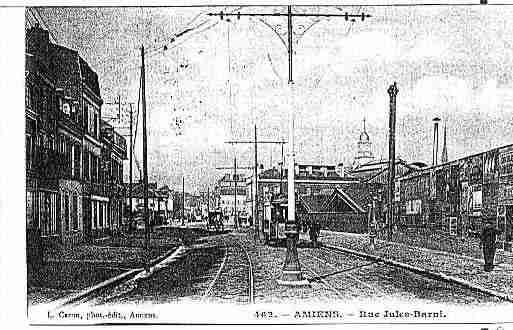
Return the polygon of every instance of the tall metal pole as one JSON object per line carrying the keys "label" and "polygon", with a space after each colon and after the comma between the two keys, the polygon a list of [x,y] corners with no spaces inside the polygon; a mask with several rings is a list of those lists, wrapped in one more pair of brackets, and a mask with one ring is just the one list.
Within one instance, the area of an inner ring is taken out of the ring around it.
{"label": "tall metal pole", "polygon": [[387,237],[390,241],[392,238],[392,230],[394,214],[394,204],[393,206],[394,198],[395,170],[395,137],[396,115],[396,98],[398,91],[396,82],[388,88],[388,93],[390,97],[390,101],[389,106],[390,106],[389,117],[389,160],[388,183],[388,195],[387,218],[388,224],[387,229]]}
{"label": "tall metal pole", "polygon": [[284,157],[284,144],[281,144],[281,155],[280,172],[280,195],[284,194],[283,193],[283,175]]}
{"label": "tall metal pole", "polygon": [[293,54],[292,45],[292,16],[291,7],[289,4],[288,9],[288,44],[289,66],[289,77],[288,81],[289,89],[289,149],[288,176],[288,203],[287,201],[288,211],[287,218],[285,226],[286,242],[287,247],[285,261],[283,267],[281,278],[278,280],[278,284],[294,286],[306,285],[310,284],[303,277],[297,251],[298,232],[296,224],[295,203],[295,189],[294,178],[295,174],[294,147],[294,103],[292,67],[292,58]]}
{"label": "tall metal pole", "polygon": [[207,187],[207,218],[209,215],[210,211],[209,206],[210,198],[209,187]]}
{"label": "tall metal pole", "polygon": [[134,229],[133,218],[132,189],[133,183],[133,113],[132,104],[130,102],[130,153],[129,176],[129,228],[131,232]]}
{"label": "tall metal pole", "polygon": [[236,157],[234,157],[234,173],[233,177],[234,183],[234,227],[236,228],[238,227],[237,218],[237,168]]}
{"label": "tall metal pole", "polygon": [[257,143],[257,126],[255,122],[254,129],[254,189],[253,206],[254,204],[253,211],[253,220],[255,228],[257,235],[257,237],[260,237],[261,224],[258,221],[258,170]]}
{"label": "tall metal pole", "polygon": [[182,177],[182,225],[185,225],[185,188],[184,177]]}
{"label": "tall metal pole", "polygon": [[148,198],[148,182],[147,159],[147,137],[146,114],[146,108],[145,85],[145,70],[144,51],[144,47],[142,44],[141,49],[141,59],[142,63],[141,68],[141,99],[142,105],[143,127],[143,177],[144,199],[144,208],[145,230],[145,237],[146,257],[145,268],[148,273],[149,270],[149,242],[150,234],[149,221]]}

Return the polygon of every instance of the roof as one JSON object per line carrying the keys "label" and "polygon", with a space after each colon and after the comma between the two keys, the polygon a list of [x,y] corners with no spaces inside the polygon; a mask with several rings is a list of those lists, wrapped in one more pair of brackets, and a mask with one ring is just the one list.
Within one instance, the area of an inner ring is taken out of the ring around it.
{"label": "roof", "polygon": [[[316,180],[322,181],[329,180],[336,180],[345,181],[355,179],[355,177],[349,174],[345,174],[344,176],[341,176],[335,172],[331,171],[328,171],[326,176],[320,173],[305,174],[305,173],[296,174],[295,179],[299,180],[303,179]],[[273,168],[264,171],[258,175],[258,179],[278,179],[282,178],[285,182],[287,179],[288,170],[284,168],[283,171],[283,176],[279,175],[281,174],[280,169]]]}
{"label": "roof", "polygon": [[[325,190],[321,193],[313,195],[297,195],[297,199],[307,213],[321,213],[328,212],[343,213],[348,211],[342,210],[337,211],[337,207],[336,202],[341,202],[354,212],[359,213],[367,213],[368,205],[372,203],[373,196],[377,196],[380,191],[384,187],[380,184],[375,184],[361,183],[352,183],[344,184],[336,188]],[[286,197],[281,196],[274,202],[278,201],[282,202]]]}
{"label": "roof", "polygon": [[[148,197],[151,198],[165,198],[169,197],[169,192],[165,190],[162,190],[162,188],[158,189],[157,190],[157,186],[156,182],[152,182],[148,184]],[[144,196],[144,188],[142,182],[137,182],[139,183],[133,183],[132,186],[132,197],[135,198],[143,198]],[[126,184],[128,190],[129,185],[130,184]]]}

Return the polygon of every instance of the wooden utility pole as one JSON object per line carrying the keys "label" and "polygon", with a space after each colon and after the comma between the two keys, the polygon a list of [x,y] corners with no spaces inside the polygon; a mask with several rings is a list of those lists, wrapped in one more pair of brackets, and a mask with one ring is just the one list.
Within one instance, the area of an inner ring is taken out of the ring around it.
{"label": "wooden utility pole", "polygon": [[395,137],[396,115],[396,98],[398,91],[396,82],[388,88],[388,93],[390,97],[389,106],[390,106],[389,117],[389,155],[388,184],[387,227],[387,237],[390,241],[392,238],[392,231],[394,215],[394,196],[395,174]]}
{"label": "wooden utility pole", "polygon": [[[258,220],[258,164],[258,144],[281,144],[283,149],[283,144],[288,143],[284,141],[275,141],[271,140],[257,141],[257,126],[255,123],[254,128],[254,141],[249,140],[227,141],[224,143],[231,144],[254,144],[254,167],[243,167],[254,170],[254,188],[251,190],[254,190],[252,199],[253,199],[252,207],[253,209],[253,223],[258,234],[263,233],[263,226]],[[216,169],[222,169],[221,167]],[[241,169],[240,165],[238,168]]]}
{"label": "wooden utility pole", "polygon": [[[258,153],[257,130],[257,126],[255,123],[254,128],[254,179],[253,181],[254,183],[252,200],[253,216],[253,223],[257,233],[259,233],[263,228],[258,221]],[[258,234],[258,238],[260,235]]]}
{"label": "wooden utility pole", "polygon": [[132,104],[130,103],[130,151],[129,176],[129,228],[131,232],[134,228],[133,217],[133,209],[132,198],[133,190],[132,192],[133,180],[133,142],[134,144],[133,135],[133,113]]}
{"label": "wooden utility pole", "polygon": [[148,185],[147,152],[147,138],[146,115],[146,107],[145,84],[145,72],[144,47],[142,44],[141,49],[141,94],[142,111],[143,121],[143,177],[144,199],[144,209],[145,231],[145,237],[146,257],[145,268],[148,273],[149,271],[149,241],[150,237],[148,199]]}
{"label": "wooden utility pole", "polygon": [[209,187],[207,187],[207,218],[208,218],[210,211],[209,204],[210,206],[210,198]]}
{"label": "wooden utility pole", "polygon": [[182,177],[182,225],[185,225],[185,179],[186,178]]}
{"label": "wooden utility pole", "polygon": [[234,157],[234,172],[233,176],[234,186],[234,227],[237,228],[238,226],[237,220],[238,216],[237,211],[237,166],[236,157]]}
{"label": "wooden utility pole", "polygon": [[280,195],[284,194],[283,193],[283,174],[284,156],[284,144],[281,144],[281,154],[280,171]]}

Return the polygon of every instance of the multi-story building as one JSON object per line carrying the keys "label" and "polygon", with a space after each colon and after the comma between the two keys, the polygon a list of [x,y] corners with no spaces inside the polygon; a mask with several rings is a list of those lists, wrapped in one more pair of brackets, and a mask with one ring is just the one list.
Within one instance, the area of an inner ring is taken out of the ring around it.
{"label": "multi-story building", "polygon": [[[164,224],[171,216],[171,212],[173,209],[173,193],[168,186],[162,186],[161,188],[157,188],[157,182],[150,182],[148,185],[148,209],[150,213],[150,223],[153,225]],[[127,211],[132,213],[134,220],[143,221],[142,217],[144,208],[144,185],[139,181],[138,183],[133,183],[132,188],[132,211],[129,210],[130,203],[129,188],[128,184],[125,185],[125,206],[128,206]]]}
{"label": "multi-story building", "polygon": [[[37,228],[44,239],[65,244],[76,244],[87,238],[108,234],[112,221],[112,216],[118,218],[119,214],[109,212],[110,176],[101,170],[103,163],[101,157],[104,146],[100,135],[101,99],[97,75],[77,51],[49,42],[49,33],[38,26],[34,26],[27,31],[26,41],[26,119],[27,189],[27,220],[28,228]],[[112,148],[108,139],[104,141],[113,151],[108,153],[118,161],[126,158],[126,143],[119,135]],[[115,172],[120,181],[119,168],[119,163]]]}
{"label": "multi-story building", "polygon": [[250,211],[248,210],[246,201],[249,195],[247,194],[246,177],[242,174],[231,174],[227,173],[217,181],[215,189],[215,194],[217,197],[216,207],[221,209],[223,215],[228,217],[228,224],[234,224],[235,214],[242,218],[246,218]]}
{"label": "multi-story building", "polygon": [[[298,195],[305,196],[324,194],[330,192],[341,185],[358,181],[354,178],[348,175],[342,164],[337,165],[307,164],[295,164],[295,190]],[[252,211],[256,206],[257,220],[263,218],[263,205],[279,195],[287,195],[287,176],[288,170],[284,168],[280,169],[273,167],[273,168],[259,171],[257,183],[257,201],[253,204],[254,180],[252,176],[246,180],[246,194],[247,198],[246,205],[252,216]]]}
{"label": "multi-story building", "polygon": [[25,117],[26,121],[25,134],[26,160],[26,203],[27,245],[35,244],[36,239],[42,236],[46,240],[57,240],[63,230],[58,216],[59,208],[58,189],[59,191],[58,174],[62,167],[62,160],[57,151],[57,143],[56,132],[58,112],[58,103],[57,99],[55,69],[50,59],[51,48],[49,48],[48,35],[38,28],[27,35],[26,46]]}
{"label": "multi-story building", "polygon": [[508,145],[445,163],[437,166],[433,166],[400,178],[396,182],[399,192],[399,197],[396,201],[399,205],[398,221],[402,226],[428,228],[433,232],[445,234],[449,237],[477,236],[485,225],[493,225],[502,231],[498,239],[499,246],[510,251],[513,243],[513,145]]}
{"label": "multi-story building", "polygon": [[103,145],[102,149],[101,168],[103,181],[107,183],[109,187],[108,192],[109,201],[108,206],[108,218],[111,219],[110,224],[110,229],[115,232],[120,230],[122,224],[124,199],[126,194],[125,188],[123,184],[123,160],[127,160],[127,151],[125,138],[115,131],[111,124],[101,120],[101,141]]}

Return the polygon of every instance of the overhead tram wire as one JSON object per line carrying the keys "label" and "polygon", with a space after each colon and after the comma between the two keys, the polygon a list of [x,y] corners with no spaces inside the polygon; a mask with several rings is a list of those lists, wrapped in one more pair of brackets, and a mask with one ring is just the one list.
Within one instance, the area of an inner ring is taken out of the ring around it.
{"label": "overhead tram wire", "polygon": [[[160,54],[162,50],[166,51],[173,50],[181,46],[192,38],[199,34],[209,30],[216,26],[220,22],[218,21],[198,31],[193,31],[206,23],[211,20],[206,20],[192,28],[186,27],[189,25],[193,22],[200,16],[205,13],[204,12],[196,15],[186,26],[181,32],[174,34],[172,38],[178,35],[183,35],[183,31],[191,30],[192,33],[185,39],[171,47],[168,47],[164,50],[164,47],[167,45],[150,48],[145,53],[147,61],[155,58],[154,56]],[[131,55],[131,51],[130,53],[126,53],[118,56],[112,57],[111,56],[111,60],[122,60],[122,58]],[[130,71],[134,70],[139,69],[138,65],[122,68],[125,71]],[[229,12],[234,12],[245,7],[241,6],[234,9]],[[151,52],[151,54],[148,53]]]}

